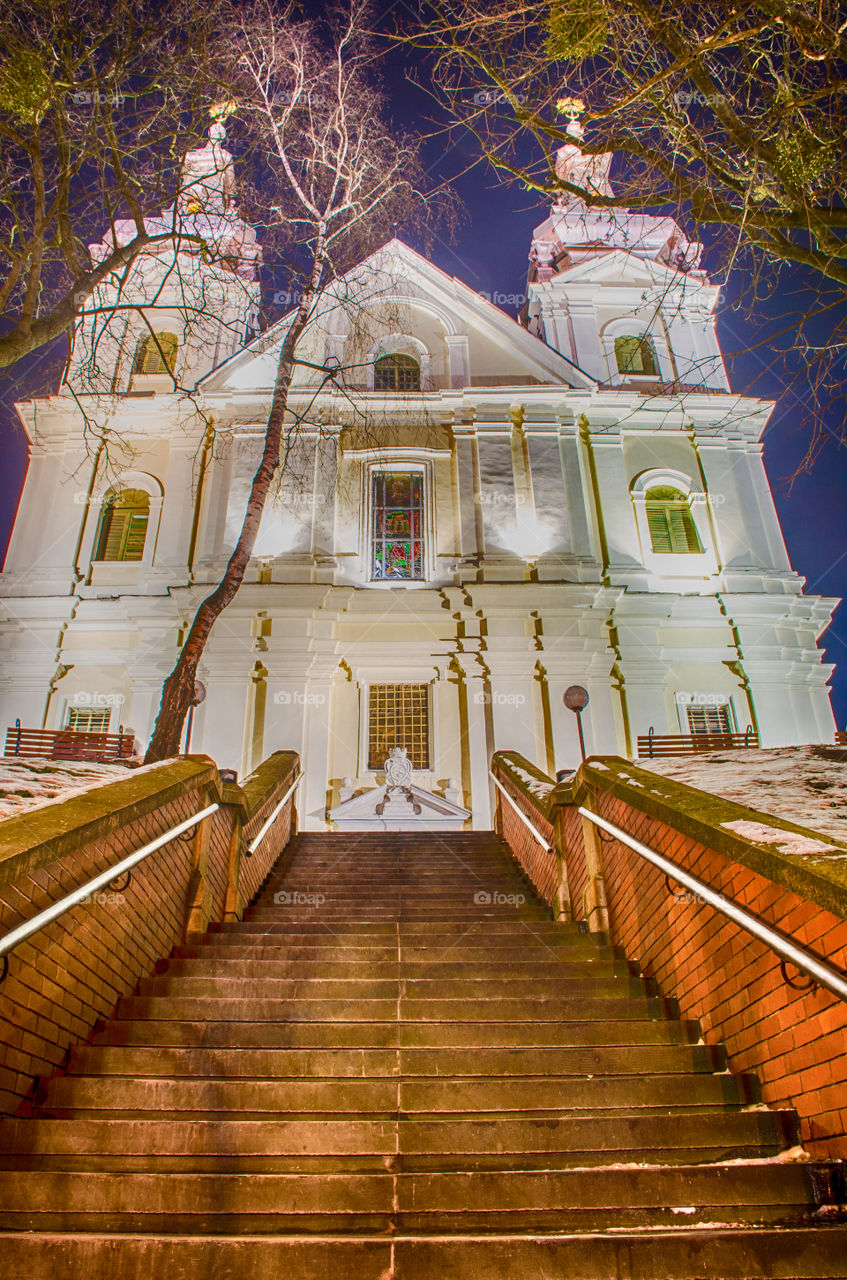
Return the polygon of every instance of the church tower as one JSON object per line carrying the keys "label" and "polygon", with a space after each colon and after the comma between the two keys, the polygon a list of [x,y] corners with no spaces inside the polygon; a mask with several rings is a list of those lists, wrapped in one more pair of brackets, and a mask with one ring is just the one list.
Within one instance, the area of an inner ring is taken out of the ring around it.
{"label": "church tower", "polygon": [[[203,376],[250,340],[257,330],[260,288],[256,275],[262,256],[254,229],[239,218],[232,155],[224,146],[225,128],[218,118],[211,126],[207,144],[184,154],[176,204],[143,222],[150,246],[113,274],[82,304],[66,373],[66,384],[79,394],[109,395],[193,388]],[[135,221],[123,218],[101,242],[89,246],[94,263],[138,235]]]}

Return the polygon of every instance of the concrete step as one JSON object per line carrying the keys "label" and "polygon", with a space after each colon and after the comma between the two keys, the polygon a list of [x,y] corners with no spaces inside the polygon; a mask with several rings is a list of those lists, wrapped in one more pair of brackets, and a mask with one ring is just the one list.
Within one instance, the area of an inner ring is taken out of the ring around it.
{"label": "concrete step", "polygon": [[214,980],[252,979],[258,981],[307,978],[311,980],[373,978],[390,975],[410,981],[436,981],[462,979],[496,982],[507,980],[551,980],[561,985],[573,979],[591,977],[630,977],[630,967],[624,962],[598,954],[576,964],[570,960],[550,961],[540,956],[536,963],[506,964],[493,961],[470,961],[455,963],[448,958],[429,962],[394,960],[357,960],[287,959],[284,952],[279,959],[247,959],[216,956],[173,960],[160,966],[169,979],[184,978]]}
{"label": "concrete step", "polygon": [[258,925],[255,921],[245,921],[242,928],[237,931],[228,927],[210,931],[202,943],[193,942],[190,946],[214,949],[269,940],[290,945],[317,945],[335,940],[336,945],[364,946],[395,950],[399,947],[429,948],[440,945],[447,945],[518,951],[533,947],[566,950],[570,949],[576,954],[588,954],[606,949],[600,936],[577,931],[556,933],[548,928],[549,920],[519,921],[491,920],[483,929],[478,922],[449,922],[442,920],[407,921],[329,922],[312,919],[294,924],[271,921]]}
{"label": "concrete step", "polygon": [[463,1000],[459,998],[440,1000],[408,997],[396,998],[329,999],[298,997],[286,999],[163,996],[157,997],[128,997],[119,1003],[117,1017],[134,1019],[216,1021],[266,1021],[279,1022],[316,1021],[385,1021],[393,1016],[401,1021],[456,1022],[513,1022],[526,1024],[524,1033],[529,1036],[540,1021],[630,1020],[652,1016],[661,1017],[664,1011],[662,1000],[619,994],[609,991],[580,996],[526,1000],[492,999]]}
{"label": "concrete step", "polygon": [[687,1226],[771,1222],[813,1223],[821,1201],[834,1208],[840,1191],[828,1166],[753,1162],[741,1168],[694,1166],[639,1170],[521,1171],[506,1173],[436,1174],[343,1173],[223,1175],[142,1173],[115,1175],[79,1172],[35,1171],[24,1186],[18,1174],[0,1171],[0,1230],[78,1231],[243,1233],[416,1231],[421,1233],[560,1230],[579,1231],[674,1228],[684,1216]]}
{"label": "concrete step", "polygon": [[250,1120],[70,1119],[0,1119],[0,1151],[15,1154],[0,1156],[0,1168],[26,1167],[35,1158],[39,1168],[81,1168],[195,1172],[307,1171],[332,1162],[333,1169],[449,1170],[592,1167],[611,1163],[692,1164],[773,1156],[796,1143],[797,1121],[794,1112],[758,1111],[706,1111],[691,1114],[517,1118],[469,1118],[377,1120],[360,1119]]}
{"label": "concrete step", "polygon": [[339,1237],[241,1235],[223,1239],[213,1236],[80,1233],[39,1235],[16,1232],[3,1238],[5,1280],[32,1280],[43,1275],[55,1280],[149,1280],[163,1276],[236,1280],[279,1280],[280,1273],[290,1280],[439,1280],[603,1280],[757,1280],[844,1280],[847,1251],[847,1227],[764,1228],[758,1231],[726,1228],[717,1230],[595,1233],[534,1233],[532,1237],[502,1232],[483,1235],[422,1237],[417,1234],[346,1239]]}
{"label": "concrete step", "polygon": [[173,1116],[255,1118],[292,1113],[305,1116],[328,1112],[350,1117],[376,1112],[385,1115],[498,1113],[518,1116],[523,1113],[566,1114],[640,1114],[676,1108],[686,1112],[723,1106],[737,1107],[757,1100],[753,1077],[681,1074],[656,1077],[631,1075],[594,1078],[560,1077],[466,1078],[462,1076],[436,1081],[343,1078],[280,1080],[210,1078],[186,1080],[109,1078],[99,1076],[54,1078],[38,1097],[39,1113],[60,1117],[95,1111],[133,1113],[156,1112]]}
{"label": "concrete step", "polygon": [[480,1022],[398,1022],[394,1019],[361,1022],[340,1020],[311,1022],[277,1021],[270,1022],[179,1019],[175,1018],[116,1020],[104,1023],[95,1040],[113,1045],[202,1046],[262,1048],[355,1047],[439,1048],[496,1047],[546,1048],[605,1045],[697,1043],[700,1031],[696,1023],[643,1016],[614,1022],[603,1020],[586,1021]]}
{"label": "concrete step", "polygon": [[563,1079],[569,1077],[640,1075],[652,1076],[724,1072],[727,1058],[722,1048],[703,1045],[641,1044],[637,1046],[487,1049],[475,1046],[472,1053],[462,1049],[236,1049],[152,1047],[110,1047],[88,1046],[73,1051],[67,1070],[69,1078],[84,1075],[138,1078],[184,1078],[221,1076],[230,1079],[298,1079],[341,1077],[376,1079],[442,1078],[457,1075],[483,1077],[525,1075]]}
{"label": "concrete step", "polygon": [[280,1000],[296,1002],[300,998],[327,1000],[340,1000],[463,1001],[531,1002],[533,1006],[553,1000],[610,996],[642,996],[656,986],[638,978],[609,975],[605,976],[582,972],[569,974],[566,979],[544,978],[512,978],[501,975],[455,978],[395,976],[369,976],[316,978],[309,974],[292,977],[168,976],[145,979],[139,985],[139,996],[143,998],[159,997],[261,1001]]}
{"label": "concrete step", "polygon": [[331,933],[302,941],[296,937],[286,941],[284,934],[261,936],[250,942],[235,938],[229,942],[190,947],[184,946],[174,949],[173,959],[191,959],[226,960],[235,959],[284,961],[317,960],[336,962],[395,964],[399,963],[426,964],[443,962],[504,965],[511,968],[512,963],[579,964],[602,958],[604,954],[595,948],[586,949],[531,942],[524,948],[457,944],[448,940],[435,940],[426,945],[405,943],[393,946],[375,946],[368,943],[348,943],[338,934]]}

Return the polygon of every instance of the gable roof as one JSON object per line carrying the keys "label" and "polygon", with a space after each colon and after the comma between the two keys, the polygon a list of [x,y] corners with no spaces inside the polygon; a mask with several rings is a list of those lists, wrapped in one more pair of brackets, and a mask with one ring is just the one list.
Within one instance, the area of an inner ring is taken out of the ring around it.
{"label": "gable roof", "polygon": [[[449,334],[475,334],[503,350],[503,373],[531,377],[544,384],[581,388],[596,386],[594,379],[456,277],[448,275],[398,238],[394,238],[330,285],[318,300],[313,321],[329,332],[333,327],[333,313],[342,311],[341,299],[357,287],[366,289],[364,304],[374,308],[397,301],[435,313]],[[269,389],[273,387],[279,350],[294,314],[290,311],[262,334],[206,375],[198,385],[209,392]]]}

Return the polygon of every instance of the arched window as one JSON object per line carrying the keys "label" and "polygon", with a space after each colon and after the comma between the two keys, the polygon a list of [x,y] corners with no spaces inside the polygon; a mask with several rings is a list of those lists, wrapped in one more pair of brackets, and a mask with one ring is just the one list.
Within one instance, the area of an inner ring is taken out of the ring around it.
{"label": "arched window", "polygon": [[149,519],[150,499],[147,493],[138,489],[126,489],[118,491],[109,491],[104,501],[96,543],[95,561],[137,561],[142,560]]}
{"label": "arched window", "polygon": [[620,374],[651,375],[656,376],[658,372],[658,365],[652,344],[647,337],[635,335],[627,335],[615,338],[614,348],[617,366]]}
{"label": "arched window", "polygon": [[140,341],[136,350],[133,370],[133,374],[173,374],[178,343],[177,336],[169,332],[160,332],[148,336]]}
{"label": "arched window", "polygon": [[419,364],[413,357],[398,353],[384,356],[374,361],[374,390],[401,392],[421,391],[421,372]]}
{"label": "arched window", "polygon": [[689,496],[672,487],[664,485],[650,488],[645,495],[645,510],[653,552],[657,554],[703,554],[703,548],[691,510]]}

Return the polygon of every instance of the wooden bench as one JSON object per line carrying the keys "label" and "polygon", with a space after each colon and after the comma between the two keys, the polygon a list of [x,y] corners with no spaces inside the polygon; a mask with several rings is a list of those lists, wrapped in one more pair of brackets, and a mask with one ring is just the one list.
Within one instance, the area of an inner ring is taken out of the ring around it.
{"label": "wooden bench", "polygon": [[6,729],[5,757],[45,757],[58,760],[99,762],[127,760],[134,755],[134,736],[121,733],[113,734],[62,729],[58,730],[29,729],[21,727],[18,720],[14,726]]}
{"label": "wooden bench", "polygon": [[637,736],[638,758],[678,757],[695,755],[704,752],[744,748],[759,748],[758,734],[749,726],[745,733],[660,734],[656,734],[651,727],[649,734]]}

